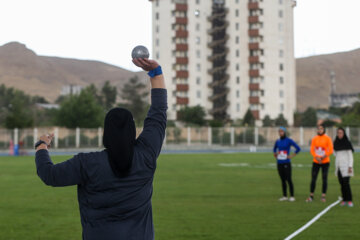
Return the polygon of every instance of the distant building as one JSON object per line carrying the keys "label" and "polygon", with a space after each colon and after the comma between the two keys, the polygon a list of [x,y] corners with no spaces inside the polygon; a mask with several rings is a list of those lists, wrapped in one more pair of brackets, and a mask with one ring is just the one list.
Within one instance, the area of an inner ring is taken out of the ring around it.
{"label": "distant building", "polygon": [[317,111],[317,117],[318,121],[317,123],[318,125],[324,123],[326,121],[330,121],[341,124],[339,123],[343,122],[342,121],[341,117],[337,115],[328,112],[326,111],[321,110]]}
{"label": "distant building", "polygon": [[360,93],[341,93],[343,94],[336,93],[336,83],[335,72],[331,71],[330,73],[331,83],[331,89],[329,98],[330,106],[333,107],[350,107],[355,103],[360,101]]}
{"label": "distant building", "polygon": [[45,109],[58,109],[60,108],[59,104],[52,104],[40,103],[36,103],[36,105],[38,108]]}
{"label": "distant building", "polygon": [[69,95],[74,95],[78,94],[82,91],[83,87],[78,85],[65,85],[67,86],[63,86],[61,91],[60,95],[64,96]]}
{"label": "distant building", "polygon": [[150,0],[153,4],[153,57],[162,63],[167,82],[169,106],[168,117],[173,120],[177,118],[177,111],[187,106],[193,106],[200,105],[206,109],[208,119],[234,120],[243,118],[246,112],[250,108],[258,123],[267,115],[274,119],[282,113],[291,125],[293,121],[293,114],[296,108],[296,88],[293,27],[293,8],[297,3],[292,0],[176,0]]}

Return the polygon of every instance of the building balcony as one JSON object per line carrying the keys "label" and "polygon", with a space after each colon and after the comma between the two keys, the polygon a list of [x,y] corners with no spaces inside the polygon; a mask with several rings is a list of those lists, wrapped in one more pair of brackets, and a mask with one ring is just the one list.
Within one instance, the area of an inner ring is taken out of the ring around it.
{"label": "building balcony", "polygon": [[249,99],[249,103],[252,104],[260,104],[260,98],[257,96],[250,96]]}
{"label": "building balcony", "polygon": [[259,120],[260,118],[260,114],[259,110],[252,110],[252,112],[251,110],[252,114],[256,120]]}
{"label": "building balcony", "polygon": [[248,5],[248,9],[251,10],[255,10],[260,9],[259,4],[258,2],[249,2]]}
{"label": "building balcony", "polygon": [[188,44],[176,44],[176,51],[188,51]]}
{"label": "building balcony", "polygon": [[186,12],[188,9],[188,5],[186,4],[176,4],[175,10],[177,11]]}
{"label": "building balcony", "polygon": [[260,59],[259,56],[251,56],[248,58],[248,62],[251,64],[255,64],[260,63]]}
{"label": "building balcony", "polygon": [[248,48],[249,46],[249,50],[259,50],[260,48],[259,44],[260,45],[259,43],[249,43]]}
{"label": "building balcony", "polygon": [[177,17],[175,22],[176,24],[187,25],[188,23],[188,18],[184,17]]}
{"label": "building balcony", "polygon": [[176,60],[176,64],[184,64],[184,65],[188,64],[188,58],[186,57],[177,57]]}
{"label": "building balcony", "polygon": [[252,91],[259,91],[260,90],[260,86],[259,83],[250,83],[249,86],[249,90]]}
{"label": "building balcony", "polygon": [[177,97],[176,102],[177,104],[181,105],[185,105],[189,104],[189,98],[187,97]]}
{"label": "building balcony", "polygon": [[259,17],[260,16],[249,16],[248,19],[248,23],[252,24],[259,23],[260,22]]}
{"label": "building balcony", "polygon": [[251,37],[259,37],[260,36],[259,31],[259,29],[249,29],[248,31],[248,35]]}
{"label": "building balcony", "polygon": [[188,78],[189,76],[189,75],[188,71],[184,70],[178,70],[180,71],[176,71],[176,78]]}
{"label": "building balcony", "polygon": [[259,77],[260,76],[260,72],[257,68],[256,70],[249,70],[249,76],[252,77]]}
{"label": "building balcony", "polygon": [[187,84],[177,84],[176,87],[176,91],[181,91],[185,92],[189,90],[189,85]]}
{"label": "building balcony", "polygon": [[177,30],[176,33],[176,37],[179,38],[187,38],[188,36],[188,31],[184,30]]}

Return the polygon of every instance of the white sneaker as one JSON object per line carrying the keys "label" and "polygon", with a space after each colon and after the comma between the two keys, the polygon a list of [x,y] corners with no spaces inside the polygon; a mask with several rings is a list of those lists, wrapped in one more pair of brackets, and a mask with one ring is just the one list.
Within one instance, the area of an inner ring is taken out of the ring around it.
{"label": "white sneaker", "polygon": [[282,197],[278,200],[281,201],[287,201],[288,199],[288,198],[284,196],[285,197]]}
{"label": "white sneaker", "polygon": [[295,200],[295,198],[294,197],[290,197],[289,200],[290,202],[294,202]]}

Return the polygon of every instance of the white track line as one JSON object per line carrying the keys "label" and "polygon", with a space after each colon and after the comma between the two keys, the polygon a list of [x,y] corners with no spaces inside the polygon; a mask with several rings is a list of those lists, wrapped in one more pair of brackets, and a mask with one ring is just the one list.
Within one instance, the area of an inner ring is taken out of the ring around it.
{"label": "white track line", "polygon": [[285,240],[289,240],[293,238],[303,231],[315,222],[322,216],[326,213],[333,207],[338,204],[341,200],[338,200],[330,205],[317,215],[307,223],[299,229],[290,235],[286,238],[285,239]]}

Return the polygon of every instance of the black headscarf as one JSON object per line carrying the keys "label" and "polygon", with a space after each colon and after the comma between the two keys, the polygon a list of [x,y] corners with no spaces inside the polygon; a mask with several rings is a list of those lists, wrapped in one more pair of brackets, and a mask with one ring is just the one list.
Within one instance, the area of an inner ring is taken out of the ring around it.
{"label": "black headscarf", "polygon": [[351,143],[348,138],[344,129],[340,127],[338,130],[342,130],[344,134],[343,138],[341,139],[337,136],[334,142],[334,150],[338,151],[345,150],[352,150],[354,153],[354,149]]}
{"label": "black headscarf", "polygon": [[104,124],[103,144],[108,154],[109,160],[110,165],[115,175],[119,177],[123,177],[127,176],[131,167],[134,153],[134,148],[136,136],[136,132],[135,123],[132,116],[131,112],[125,109],[121,108],[114,108],[107,113]]}

